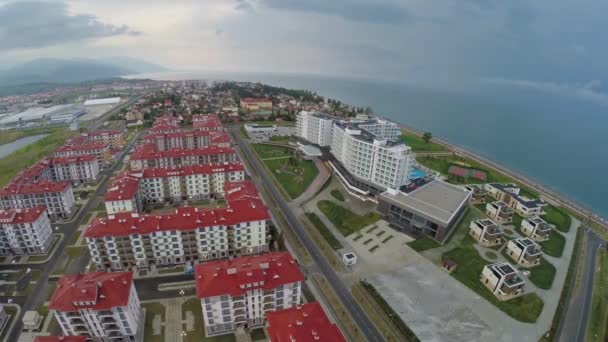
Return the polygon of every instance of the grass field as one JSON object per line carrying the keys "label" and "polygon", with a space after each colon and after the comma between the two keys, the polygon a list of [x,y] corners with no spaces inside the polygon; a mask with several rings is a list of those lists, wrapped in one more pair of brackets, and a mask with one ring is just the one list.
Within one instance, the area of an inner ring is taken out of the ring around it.
{"label": "grass field", "polygon": [[473,246],[475,240],[468,236],[463,239],[461,246],[444,253],[444,255],[456,261],[459,266],[450,274],[456,279],[474,291],[504,312],[518,321],[531,323],[536,321],[541,312],[544,305],[543,301],[534,293],[529,293],[519,297],[506,301],[500,301],[480,282],[479,278],[484,266],[490,263],[482,258]]}
{"label": "grass field", "polygon": [[543,208],[546,214],[541,217],[550,224],[555,225],[558,230],[562,232],[568,232],[570,228],[571,221],[571,217],[562,209],[552,205],[548,205]]}
{"label": "grass field", "polygon": [[330,192],[331,196],[338,200],[339,201],[343,202],[345,200],[344,196],[339,190],[335,189]]}
{"label": "grass field", "polygon": [[561,257],[562,255],[565,244],[565,240],[564,236],[554,230],[552,230],[549,235],[549,239],[545,241],[539,243],[544,253],[550,256],[557,257]]}
{"label": "grass field", "polygon": [[424,237],[413,241],[408,242],[407,245],[409,246],[418,252],[422,252],[423,251],[441,246],[439,243],[432,239],[428,237]]}
{"label": "grass field", "polygon": [[380,219],[380,214],[373,212],[371,212],[363,216],[355,214],[354,212],[330,201],[322,200],[317,203],[318,207],[323,213],[345,237],[365,227],[374,223]]}
{"label": "grass field", "polygon": [[[498,171],[488,168],[481,164],[471,159],[457,156],[444,156],[440,157],[417,157],[416,161],[425,166],[441,173],[447,177],[449,182],[453,184],[492,183],[490,182],[507,183],[518,183],[512,178]],[[448,174],[449,167],[455,164],[458,166],[473,168],[477,170],[485,172],[487,175],[487,181],[482,181],[471,177],[466,178]],[[534,191],[521,185],[521,194],[530,197],[538,197],[538,194]]]}
{"label": "grass field", "polygon": [[159,342],[164,342],[165,340],[164,335],[165,331],[165,327],[161,327],[161,335],[153,335],[153,331],[152,324],[153,320],[156,315],[161,315],[161,322],[165,322],[165,316],[166,310],[165,306],[159,303],[145,303],[141,305],[146,309],[144,337],[144,341]]}
{"label": "grass field", "polygon": [[293,156],[292,149],[285,147],[271,145],[261,144],[251,144],[252,147],[257,154],[263,159],[269,158],[273,158],[286,157]]}
{"label": "grass field", "polygon": [[545,259],[542,257],[540,265],[529,269],[531,273],[529,279],[533,284],[542,289],[550,289],[552,285],[556,272],[555,267]]}
{"label": "grass field", "polygon": [[19,172],[25,168],[31,166],[42,158],[52,153],[59,147],[64,144],[67,139],[76,133],[63,128],[56,130],[48,136],[36,142],[24,147],[1,159],[0,160],[0,170],[3,170],[0,174],[0,186],[4,186]]}
{"label": "grass field", "polygon": [[337,250],[343,248],[343,246],[336,238],[328,228],[315,213],[306,213],[306,215],[320,233],[334,250]]}
{"label": "grass field", "polygon": [[608,340],[608,252],[606,249],[602,249],[597,252],[597,259],[593,291],[592,305],[587,330],[586,341],[599,342]]}
{"label": "grass field", "polygon": [[60,128],[54,127],[56,128],[41,128],[27,129],[11,130],[3,131],[0,135],[0,145],[9,143],[25,137],[36,135],[45,134],[51,134],[55,132],[60,130],[64,130],[66,128]]}
{"label": "grass field", "polygon": [[447,151],[447,148],[432,141],[432,140],[427,143],[423,140],[421,136],[418,135],[406,130],[402,130],[401,140],[407,145],[411,147],[413,152],[440,152]]}

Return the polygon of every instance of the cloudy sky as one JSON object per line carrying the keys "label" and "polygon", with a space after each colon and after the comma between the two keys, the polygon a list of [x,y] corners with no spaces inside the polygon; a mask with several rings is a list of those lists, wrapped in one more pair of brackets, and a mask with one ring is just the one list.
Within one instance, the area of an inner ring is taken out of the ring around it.
{"label": "cloudy sky", "polygon": [[608,49],[606,42],[608,1],[602,0],[333,0],[52,0],[45,1],[0,0],[0,65],[5,66],[39,57],[100,58],[107,56],[131,56],[176,69],[293,72],[399,79],[407,79],[422,75],[448,79],[464,76],[509,82],[533,82],[531,86],[573,87],[590,91],[601,88],[607,71]]}

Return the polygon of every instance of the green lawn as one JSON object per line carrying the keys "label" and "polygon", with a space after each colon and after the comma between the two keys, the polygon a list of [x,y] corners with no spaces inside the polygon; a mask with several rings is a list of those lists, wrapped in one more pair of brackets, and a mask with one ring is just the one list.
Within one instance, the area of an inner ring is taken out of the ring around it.
{"label": "green lawn", "polygon": [[543,257],[540,265],[529,269],[531,273],[529,279],[533,284],[542,289],[550,289],[552,285],[556,272],[555,267],[545,259]]}
{"label": "green lawn", "polygon": [[250,334],[252,341],[263,340],[267,340],[267,338],[263,328],[259,328],[252,330]]}
{"label": "green lawn", "polygon": [[269,158],[286,157],[293,156],[292,149],[285,147],[271,145],[259,144],[251,144],[252,147],[257,154],[263,159]]}
{"label": "green lawn", "polygon": [[477,251],[472,245],[476,242],[468,236],[463,239],[461,246],[444,253],[444,255],[456,261],[459,266],[450,274],[459,281],[476,292],[508,315],[519,321],[532,323],[536,321],[542,310],[544,303],[535,293],[529,293],[519,297],[506,301],[499,301],[480,281],[480,276],[484,266],[490,263],[481,257]]}
{"label": "green lawn", "polygon": [[[208,338],[205,337],[201,304],[200,300],[197,298],[191,298],[182,304],[182,319],[186,319],[186,311],[192,311],[194,318],[195,327],[195,331],[188,332],[183,341],[190,342],[232,342],[236,341],[234,334],[231,334]],[[183,326],[185,331],[185,323]]]}
{"label": "green lawn", "polygon": [[597,259],[593,291],[592,306],[587,328],[587,334],[586,341],[600,342],[608,340],[608,252],[606,249],[602,249],[597,252]]}
{"label": "green lawn", "polygon": [[85,246],[67,246],[65,249],[65,254],[72,258],[79,257],[83,255],[87,251],[87,247]]}
{"label": "green lawn", "polygon": [[[78,231],[75,231],[70,240],[68,244],[69,245],[76,245],[76,243],[78,240],[81,234],[81,231],[77,230]],[[90,214],[89,212],[88,214]]]}
{"label": "green lawn", "polygon": [[[429,168],[439,172],[448,177],[447,181],[453,184],[489,183],[493,182],[502,183],[517,183],[514,179],[498,171],[489,168],[471,159],[457,156],[448,156],[432,157],[417,157],[415,161]],[[483,181],[473,178],[466,178],[448,174],[449,167],[454,164],[465,167],[473,168],[480,171],[486,172],[487,176],[487,180]],[[522,186],[521,189],[521,193],[533,198],[538,196],[537,192]]]}
{"label": "green lawn", "polygon": [[292,140],[292,136],[272,136],[271,138],[270,136],[270,141],[277,143],[287,143],[291,141]]}
{"label": "green lawn", "polygon": [[308,218],[333,249],[336,250],[343,248],[343,246],[336,238],[325,224],[321,220],[315,213],[305,213]]}
{"label": "green lawn", "polygon": [[363,216],[355,214],[355,213],[333,202],[325,200],[322,200],[317,203],[318,207],[323,213],[345,237],[363,228],[376,222],[381,218],[379,214],[374,212],[371,212]]}
{"label": "green lawn", "polygon": [[0,170],[3,170],[0,174],[0,186],[4,186],[6,184],[19,172],[25,168],[31,166],[42,158],[52,153],[59,147],[65,143],[66,139],[77,133],[73,132],[66,129],[58,129],[48,136],[36,142],[24,147],[1,159],[0,160]]}
{"label": "green lawn", "polygon": [[248,139],[249,139],[249,136],[244,126],[245,125],[241,125],[240,127],[240,131],[243,136],[244,137]]}
{"label": "green lawn", "polygon": [[543,208],[545,214],[542,218],[547,222],[556,226],[556,230],[557,229],[562,232],[568,232],[570,228],[571,222],[571,217],[561,208],[556,207],[552,205],[548,205]]}
{"label": "green lawn", "polygon": [[292,199],[296,198],[304,192],[317,176],[318,170],[312,161],[304,160],[295,160],[295,166],[288,158],[286,159],[263,160],[273,175]]}
{"label": "green lawn", "polygon": [[549,239],[545,241],[539,243],[544,253],[550,256],[557,257],[561,257],[565,244],[565,237],[556,231],[552,230],[549,235]]}
{"label": "green lawn", "polygon": [[146,303],[142,305],[146,310],[144,337],[144,341],[149,342],[164,342],[165,340],[164,335],[165,331],[165,327],[161,327],[161,335],[153,335],[152,323],[155,315],[161,315],[161,322],[165,322],[165,316],[166,310],[165,306],[159,303]]}
{"label": "green lawn", "polygon": [[427,143],[423,140],[421,136],[406,130],[402,130],[401,140],[407,145],[411,147],[413,152],[440,152],[447,151],[447,148],[432,141],[432,140]]}
{"label": "green lawn", "polygon": [[344,196],[339,190],[335,189],[330,192],[331,196],[338,200],[342,202],[345,200]]}
{"label": "green lawn", "polygon": [[408,242],[407,245],[409,246],[418,252],[421,252],[426,250],[435,248],[441,246],[441,244],[440,244],[434,240],[428,237],[423,237],[416,240]]}
{"label": "green lawn", "polygon": [[9,130],[3,131],[0,135],[0,145],[6,144],[28,136],[38,135],[43,134],[51,134],[63,129],[65,128],[35,128],[33,129],[27,129]]}

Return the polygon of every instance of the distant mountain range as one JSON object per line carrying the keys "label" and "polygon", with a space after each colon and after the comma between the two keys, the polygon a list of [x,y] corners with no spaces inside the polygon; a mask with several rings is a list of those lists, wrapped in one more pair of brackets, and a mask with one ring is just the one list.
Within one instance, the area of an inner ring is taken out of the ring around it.
{"label": "distant mountain range", "polygon": [[43,58],[30,61],[13,67],[9,69],[0,71],[0,86],[9,86],[36,83],[71,83],[99,79],[105,79],[130,74],[156,72],[168,70],[161,66],[136,59],[128,57],[110,57],[102,61],[93,59],[77,59],[71,60]]}

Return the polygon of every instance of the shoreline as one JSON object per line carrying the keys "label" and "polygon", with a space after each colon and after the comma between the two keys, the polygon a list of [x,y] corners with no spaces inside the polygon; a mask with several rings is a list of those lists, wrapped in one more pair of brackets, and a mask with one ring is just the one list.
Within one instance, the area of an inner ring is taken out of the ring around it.
{"label": "shoreline", "polygon": [[[588,219],[602,228],[608,231],[608,222],[604,222],[598,219],[599,215],[572,200],[568,199],[566,195],[560,194],[550,189],[545,185],[541,184],[518,172],[513,171],[506,167],[496,162],[476,154],[439,138],[433,137],[432,141],[445,147],[451,152],[471,159],[487,167],[505,174],[519,182],[539,192],[539,195],[553,203],[566,208],[578,214],[583,220]],[[397,122],[400,128],[415,134],[421,136],[424,132],[410,126]],[[391,121],[393,120],[385,119]]]}

